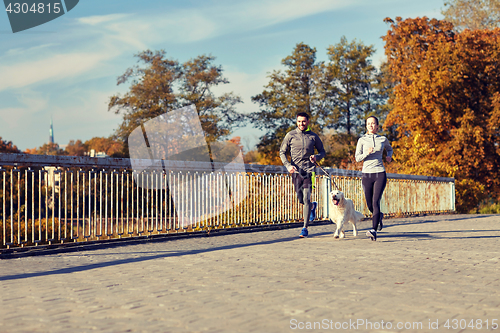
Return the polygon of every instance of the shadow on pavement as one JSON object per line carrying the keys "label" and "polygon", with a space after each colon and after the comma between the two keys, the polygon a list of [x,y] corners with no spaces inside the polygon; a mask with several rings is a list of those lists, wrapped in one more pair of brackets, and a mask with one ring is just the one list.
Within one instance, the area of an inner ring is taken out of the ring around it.
{"label": "shadow on pavement", "polygon": [[[157,251],[147,252],[133,252],[130,254],[138,254],[144,256],[133,258],[129,258],[65,268],[38,272],[0,276],[0,281],[5,281],[22,279],[59,274],[66,274],[131,263],[141,262],[171,257],[178,257],[203,253],[240,248],[262,245],[295,241],[299,240],[297,236],[290,237],[239,244],[235,244],[213,247],[208,243],[206,248],[193,250],[165,251],[159,255]],[[406,240],[410,240],[423,239],[427,240],[438,239],[468,239],[481,238],[485,239],[490,238],[500,238],[500,235],[476,235],[480,232],[486,233],[499,232],[500,230],[495,229],[493,230],[454,230],[419,232],[412,232],[390,233],[381,232],[379,239],[385,242],[400,242]],[[413,221],[391,224],[384,227],[384,231],[392,226],[425,223],[444,222],[441,220],[426,220],[422,221]],[[321,237],[332,234],[333,232],[325,232],[313,233],[310,238]],[[492,215],[480,216],[465,217],[465,219],[474,219],[484,217],[489,217]],[[156,255],[146,255],[153,252]],[[443,221],[451,221],[451,218]],[[361,234],[363,229],[359,229]],[[92,256],[97,255],[93,252]],[[453,234],[457,234],[456,238]],[[105,254],[110,256],[110,253]]]}
{"label": "shadow on pavement", "polygon": [[[177,257],[224,250],[229,250],[237,248],[250,247],[250,246],[271,244],[283,242],[296,241],[299,237],[289,237],[259,242],[254,242],[242,244],[235,244],[201,249],[182,251],[165,251],[166,253],[141,257],[116,260],[99,263],[85,265],[65,268],[48,271],[36,272],[30,273],[0,276],[0,281],[4,281],[22,279],[59,274],[66,274],[91,270],[101,268],[125,264],[171,257]],[[314,236],[319,236],[331,233],[325,232],[323,233],[315,233]],[[141,252],[145,254],[149,252]],[[158,250],[153,252],[158,253]]]}
{"label": "shadow on pavement", "polygon": [[[390,238],[398,238],[398,241],[401,241],[405,239],[413,239],[417,238],[428,239],[445,239],[449,240],[456,239],[481,239],[500,238],[500,234],[498,235],[471,235],[465,236],[460,234],[468,234],[481,232],[483,233],[500,232],[497,228],[493,230],[453,230],[439,231],[417,232],[411,232],[393,233],[389,234],[381,233],[378,238],[379,240]],[[458,234],[457,236],[442,236],[439,234]]]}

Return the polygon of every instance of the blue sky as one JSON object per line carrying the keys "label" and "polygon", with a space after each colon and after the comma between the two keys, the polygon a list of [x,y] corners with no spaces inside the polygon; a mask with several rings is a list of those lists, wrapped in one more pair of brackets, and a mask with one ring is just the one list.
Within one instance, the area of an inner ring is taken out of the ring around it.
{"label": "blue sky", "polygon": [[[121,116],[107,111],[107,101],[112,94],[127,92],[127,85],[116,86],[116,78],[136,63],[135,54],[146,49],[156,50],[165,49],[168,57],[183,62],[202,54],[210,54],[216,57],[215,63],[222,65],[225,75],[231,83],[218,88],[219,92],[233,92],[241,96],[244,102],[237,109],[242,112],[258,111],[257,105],[251,102],[250,97],[262,92],[268,80],[267,75],[273,70],[281,69],[281,59],[289,55],[297,43],[302,42],[317,48],[317,60],[326,60],[326,48],[339,42],[343,35],[350,41],[354,39],[375,47],[377,51],[372,60],[377,65],[384,59],[383,41],[379,38],[386,34],[389,27],[382,21],[386,17],[429,17],[442,18],[443,1],[437,0],[249,0],[245,1],[207,0],[160,1],[154,0],[81,0],[73,10],[50,22],[22,32],[12,33],[6,11],[0,16],[0,136],[5,140],[11,141],[22,150],[41,146],[48,141],[50,120],[53,119],[55,141],[61,145],[77,139],[84,141],[96,136],[109,137],[121,121]],[[257,142],[259,132],[250,126],[234,131],[248,150]]]}

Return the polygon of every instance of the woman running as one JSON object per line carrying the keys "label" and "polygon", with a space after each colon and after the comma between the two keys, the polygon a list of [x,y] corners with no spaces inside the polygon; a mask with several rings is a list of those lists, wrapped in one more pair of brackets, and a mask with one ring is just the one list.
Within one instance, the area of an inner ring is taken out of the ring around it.
{"label": "woman running", "polygon": [[372,215],[372,229],[367,231],[366,235],[375,241],[377,237],[377,230],[381,231],[383,227],[382,219],[384,214],[380,212],[380,203],[382,195],[386,185],[387,178],[382,158],[384,148],[387,152],[386,162],[391,162],[392,158],[393,150],[387,138],[376,134],[379,128],[378,118],[374,116],[370,116],[366,120],[367,133],[361,137],[358,141],[356,149],[355,158],[357,162],[363,161],[362,176],[362,185],[367,205]]}

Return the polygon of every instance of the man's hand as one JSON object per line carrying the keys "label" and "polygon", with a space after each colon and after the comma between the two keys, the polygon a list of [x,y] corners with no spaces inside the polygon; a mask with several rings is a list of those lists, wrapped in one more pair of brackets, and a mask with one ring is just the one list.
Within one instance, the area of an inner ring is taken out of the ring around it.
{"label": "man's hand", "polygon": [[297,169],[293,166],[291,166],[287,168],[289,173],[291,174],[297,172]]}
{"label": "man's hand", "polygon": [[311,162],[316,163],[316,156],[315,155],[311,155],[309,159],[310,159]]}

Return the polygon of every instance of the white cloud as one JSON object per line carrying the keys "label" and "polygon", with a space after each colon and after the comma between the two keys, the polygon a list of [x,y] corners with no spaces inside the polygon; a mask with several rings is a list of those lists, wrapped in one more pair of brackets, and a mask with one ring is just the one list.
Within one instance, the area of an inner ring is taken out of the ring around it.
{"label": "white cloud", "polygon": [[42,93],[26,90],[17,98],[20,106],[4,108],[0,108],[0,123],[4,125],[0,134],[4,140],[10,140],[22,150],[39,147],[48,141],[50,119],[53,118],[55,140],[59,145],[66,144],[71,140],[80,140],[85,141],[97,136],[104,137],[111,135],[121,121],[121,116],[107,111],[107,102],[114,91],[83,91],[76,88],[65,92],[64,96],[53,96],[49,98]]}
{"label": "white cloud", "polygon": [[46,108],[48,104],[48,100],[46,97],[42,97],[41,94],[32,92],[31,91],[27,91],[18,97],[18,101],[21,106],[17,107],[0,108],[0,115],[1,123],[6,125],[6,128],[12,129],[25,124],[27,118],[34,113],[38,112]]}
{"label": "white cloud", "polygon": [[230,15],[238,20],[242,19],[246,21],[257,22],[261,27],[288,21],[295,19],[346,7],[353,5],[357,1],[331,0],[319,0],[306,2],[302,0],[281,0],[267,1],[263,0],[258,2],[246,2],[240,7],[235,6]]}
{"label": "white cloud", "polygon": [[149,44],[161,42],[174,42],[179,43],[188,42],[192,42],[211,37],[214,33],[216,24],[215,22],[194,10],[180,10],[179,12],[171,13],[156,13],[147,16],[133,15],[118,15],[96,16],[81,18],[76,21],[80,24],[89,25],[95,28],[95,32],[101,34],[106,41],[118,41],[135,49],[143,49],[147,48]]}
{"label": "white cloud", "polygon": [[[74,78],[97,69],[104,61],[112,59],[129,50],[142,50],[148,48],[151,44],[172,42],[181,43],[193,42],[237,31],[251,30],[297,18],[346,6],[344,1],[318,0],[306,5],[300,0],[275,0],[237,3],[230,2],[203,8],[181,9],[167,13],[157,13],[153,15],[145,16],[126,14],[119,14],[83,17],[76,20],[77,24],[85,25],[93,28],[89,35],[94,37],[88,41],[100,52],[93,52],[73,50],[73,53],[61,52],[64,46],[52,44],[45,44],[24,50],[20,48],[10,50],[5,53],[11,58],[21,54],[32,54],[29,61],[12,60],[1,66],[2,78],[0,82],[0,90],[25,87],[34,84]],[[88,50],[88,42],[79,46],[79,50]],[[40,54],[36,54],[39,49],[44,49],[44,58],[40,60]],[[55,47],[52,53],[50,48]]]}
{"label": "white cloud", "polygon": [[110,15],[98,15],[79,18],[77,19],[77,23],[78,22],[89,25],[97,25],[108,22],[123,19],[127,19],[125,18],[130,17],[130,15],[124,14],[112,14]]}
{"label": "white cloud", "polygon": [[52,47],[54,47],[58,44],[52,43],[48,43],[46,44],[38,45],[36,46],[25,49],[26,48],[17,48],[9,49],[5,54],[6,57],[16,57],[25,55],[27,53],[31,54],[34,53],[38,53],[42,50],[45,50]]}
{"label": "white cloud", "polygon": [[58,54],[54,56],[34,61],[28,61],[6,66],[0,66],[0,71],[2,74],[2,79],[0,82],[0,91],[13,88],[20,88],[45,81],[52,81],[70,78],[83,74],[94,68],[103,61],[114,57],[114,54],[100,52],[98,53],[72,53]]}
{"label": "white cloud", "polygon": [[257,29],[303,17],[359,4],[359,1],[347,2],[343,0],[318,0],[306,3],[302,0],[262,0],[249,2],[219,2],[215,5],[186,9],[178,9],[167,12],[154,13],[146,16],[117,14],[113,15],[93,16],[78,19],[78,23],[92,26],[107,30],[106,38],[112,38],[143,49],[150,43],[163,42],[190,43],[226,34]]}

